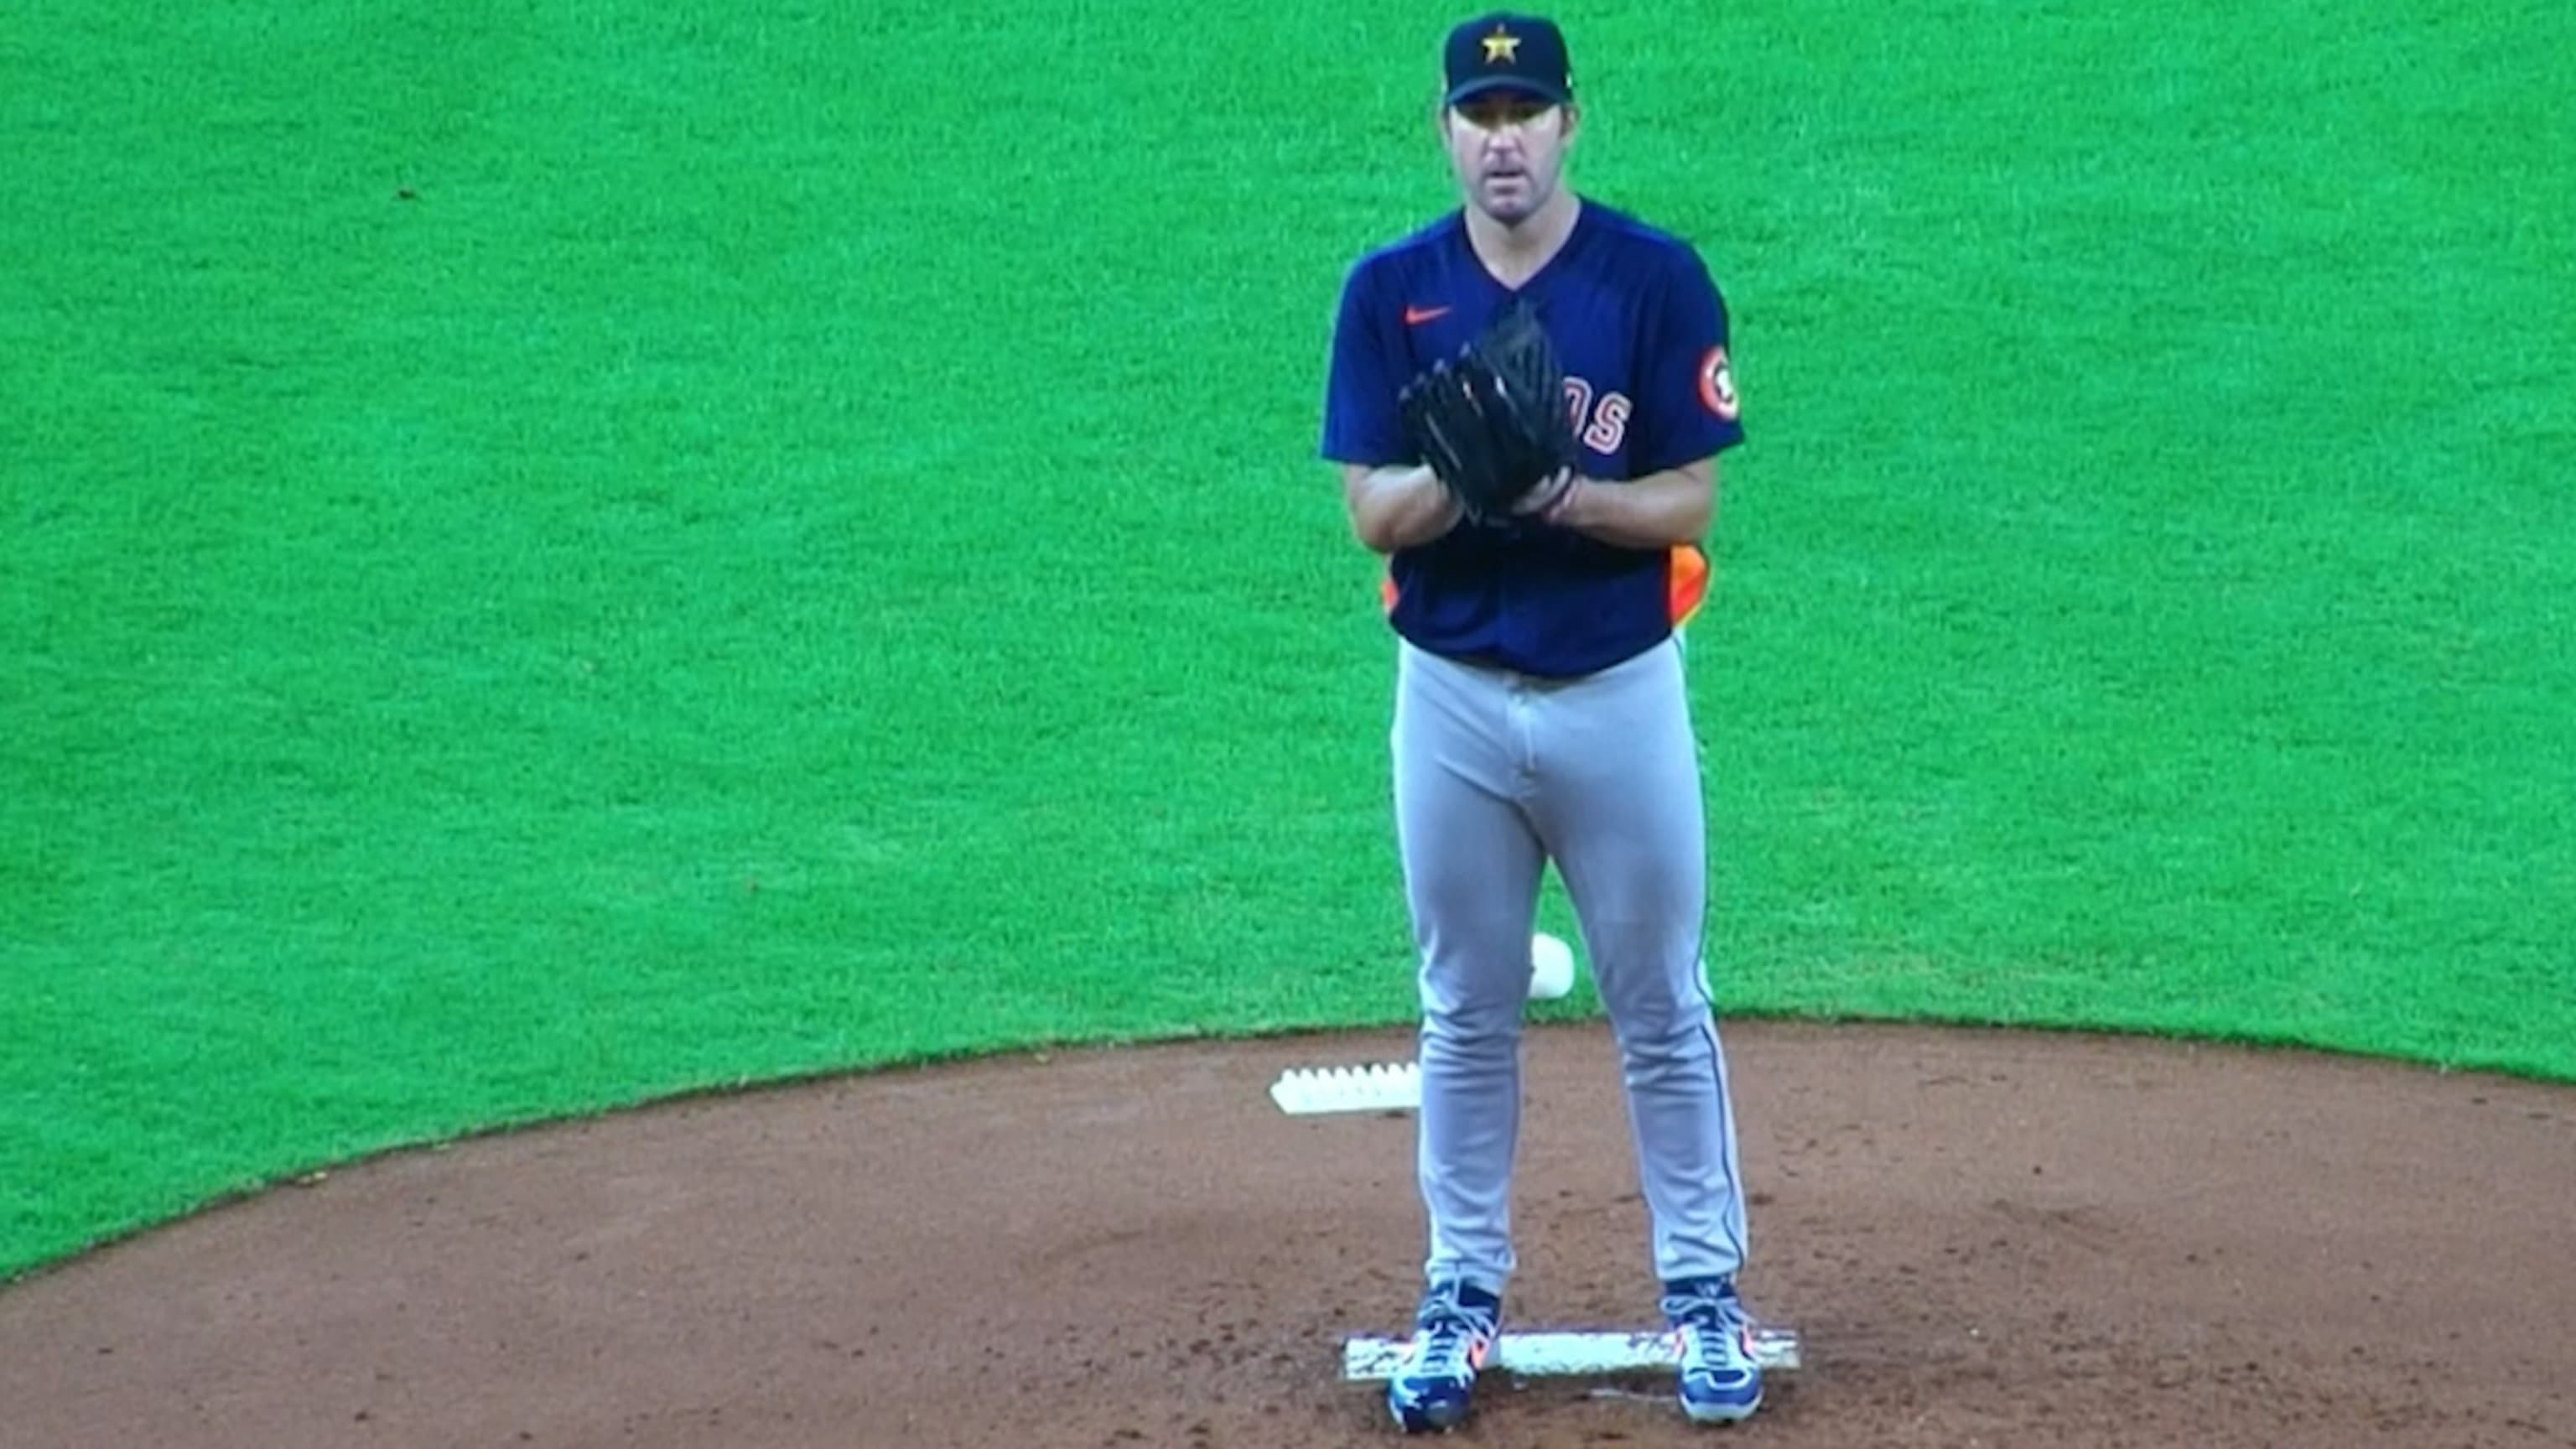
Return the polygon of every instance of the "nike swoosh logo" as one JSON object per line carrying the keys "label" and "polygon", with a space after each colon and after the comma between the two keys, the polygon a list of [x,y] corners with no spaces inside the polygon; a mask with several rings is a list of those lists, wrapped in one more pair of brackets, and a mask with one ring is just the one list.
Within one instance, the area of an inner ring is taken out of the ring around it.
{"label": "nike swoosh logo", "polygon": [[1404,319],[1407,325],[1419,325],[1447,314],[1454,309],[1447,306],[1433,307],[1408,306],[1404,313]]}

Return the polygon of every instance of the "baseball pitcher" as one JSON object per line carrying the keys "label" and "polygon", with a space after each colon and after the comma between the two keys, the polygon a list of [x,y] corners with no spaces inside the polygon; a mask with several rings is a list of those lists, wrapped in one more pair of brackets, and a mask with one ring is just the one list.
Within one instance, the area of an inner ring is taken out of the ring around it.
{"label": "baseball pitcher", "polygon": [[1346,275],[1333,338],[1320,453],[1339,468],[1356,538],[1387,561],[1382,594],[1397,653],[1391,749],[1395,822],[1419,966],[1421,1104],[1416,1172],[1429,1223],[1427,1283],[1405,1359],[1388,1385],[1390,1411],[1407,1432],[1463,1423],[1515,1266],[1508,1207],[1519,1121],[1519,1047],[1537,894],[1550,862],[1567,888],[1621,1056],[1663,1315],[1683,1338],[1677,1398],[1693,1421],[1739,1422],[1758,1408],[1763,1389],[1736,1283],[1748,1238],[1725,1064],[1701,962],[1706,879],[1703,804],[1678,631],[1702,600],[1719,453],[1742,441],[1724,301],[1691,245],[1565,187],[1561,169],[1581,130],[1563,34],[1545,18],[1495,13],[1464,22],[1448,35],[1437,125],[1463,204],[1364,257]]}

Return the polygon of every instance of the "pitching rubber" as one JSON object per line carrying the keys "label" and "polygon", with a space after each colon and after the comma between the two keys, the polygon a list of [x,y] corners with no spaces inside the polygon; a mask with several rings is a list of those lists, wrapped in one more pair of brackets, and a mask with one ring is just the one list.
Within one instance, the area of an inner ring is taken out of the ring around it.
{"label": "pitching rubber", "polygon": [[[1498,1338],[1484,1371],[1501,1371],[1527,1378],[1596,1376],[1677,1368],[1679,1341],[1672,1332],[1563,1331],[1506,1332]],[[1393,1375],[1410,1337],[1356,1336],[1344,1340],[1343,1379],[1350,1382],[1383,1382]],[[1758,1326],[1753,1333],[1753,1356],[1766,1374],[1796,1371],[1802,1363],[1802,1342],[1795,1330]]]}

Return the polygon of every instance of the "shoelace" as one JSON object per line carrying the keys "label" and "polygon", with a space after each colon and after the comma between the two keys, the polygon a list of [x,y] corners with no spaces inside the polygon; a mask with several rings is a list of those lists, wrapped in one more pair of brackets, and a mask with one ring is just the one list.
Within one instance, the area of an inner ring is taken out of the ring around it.
{"label": "shoelace", "polygon": [[[1685,1343],[1703,1352],[1712,1347],[1731,1348],[1750,1321],[1739,1301],[1730,1296],[1713,1290],[1666,1296],[1660,1305],[1667,1318],[1685,1330]],[[1713,1345],[1698,1341],[1700,1334],[1716,1335],[1720,1343]]]}
{"label": "shoelace", "polygon": [[1492,1326],[1488,1316],[1451,1301],[1443,1303],[1424,1321],[1417,1343],[1414,1371],[1426,1376],[1463,1377],[1471,1370],[1468,1362],[1469,1344],[1476,1338],[1490,1335]]}

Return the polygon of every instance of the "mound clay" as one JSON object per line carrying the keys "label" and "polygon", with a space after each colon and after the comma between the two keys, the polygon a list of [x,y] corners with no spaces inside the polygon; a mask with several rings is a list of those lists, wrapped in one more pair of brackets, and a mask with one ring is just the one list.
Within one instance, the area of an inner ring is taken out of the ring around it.
{"label": "mound clay", "polygon": [[[1339,1381],[1340,1339],[1406,1325],[1423,1252],[1409,1116],[1285,1117],[1265,1095],[1280,1070],[1408,1059],[1405,1034],[1077,1053],[861,1077],[713,1098],[379,1159],[173,1224],[0,1290],[0,1438],[15,1449],[121,1446],[1007,1446],[1011,1449],[1393,1445],[1377,1387]],[[1489,1381],[1459,1442],[1493,1446],[1820,1445],[2576,1446],[2576,1095],[2533,1085],[2349,1060],[2089,1037],[1728,1023],[1753,1206],[1752,1305],[1805,1335],[1805,1361],[1747,1427],[1692,1431],[1654,1382]],[[1645,1227],[1607,1032],[1574,1026],[1531,1029],[1511,1326],[1598,1328],[1651,1325]]]}

